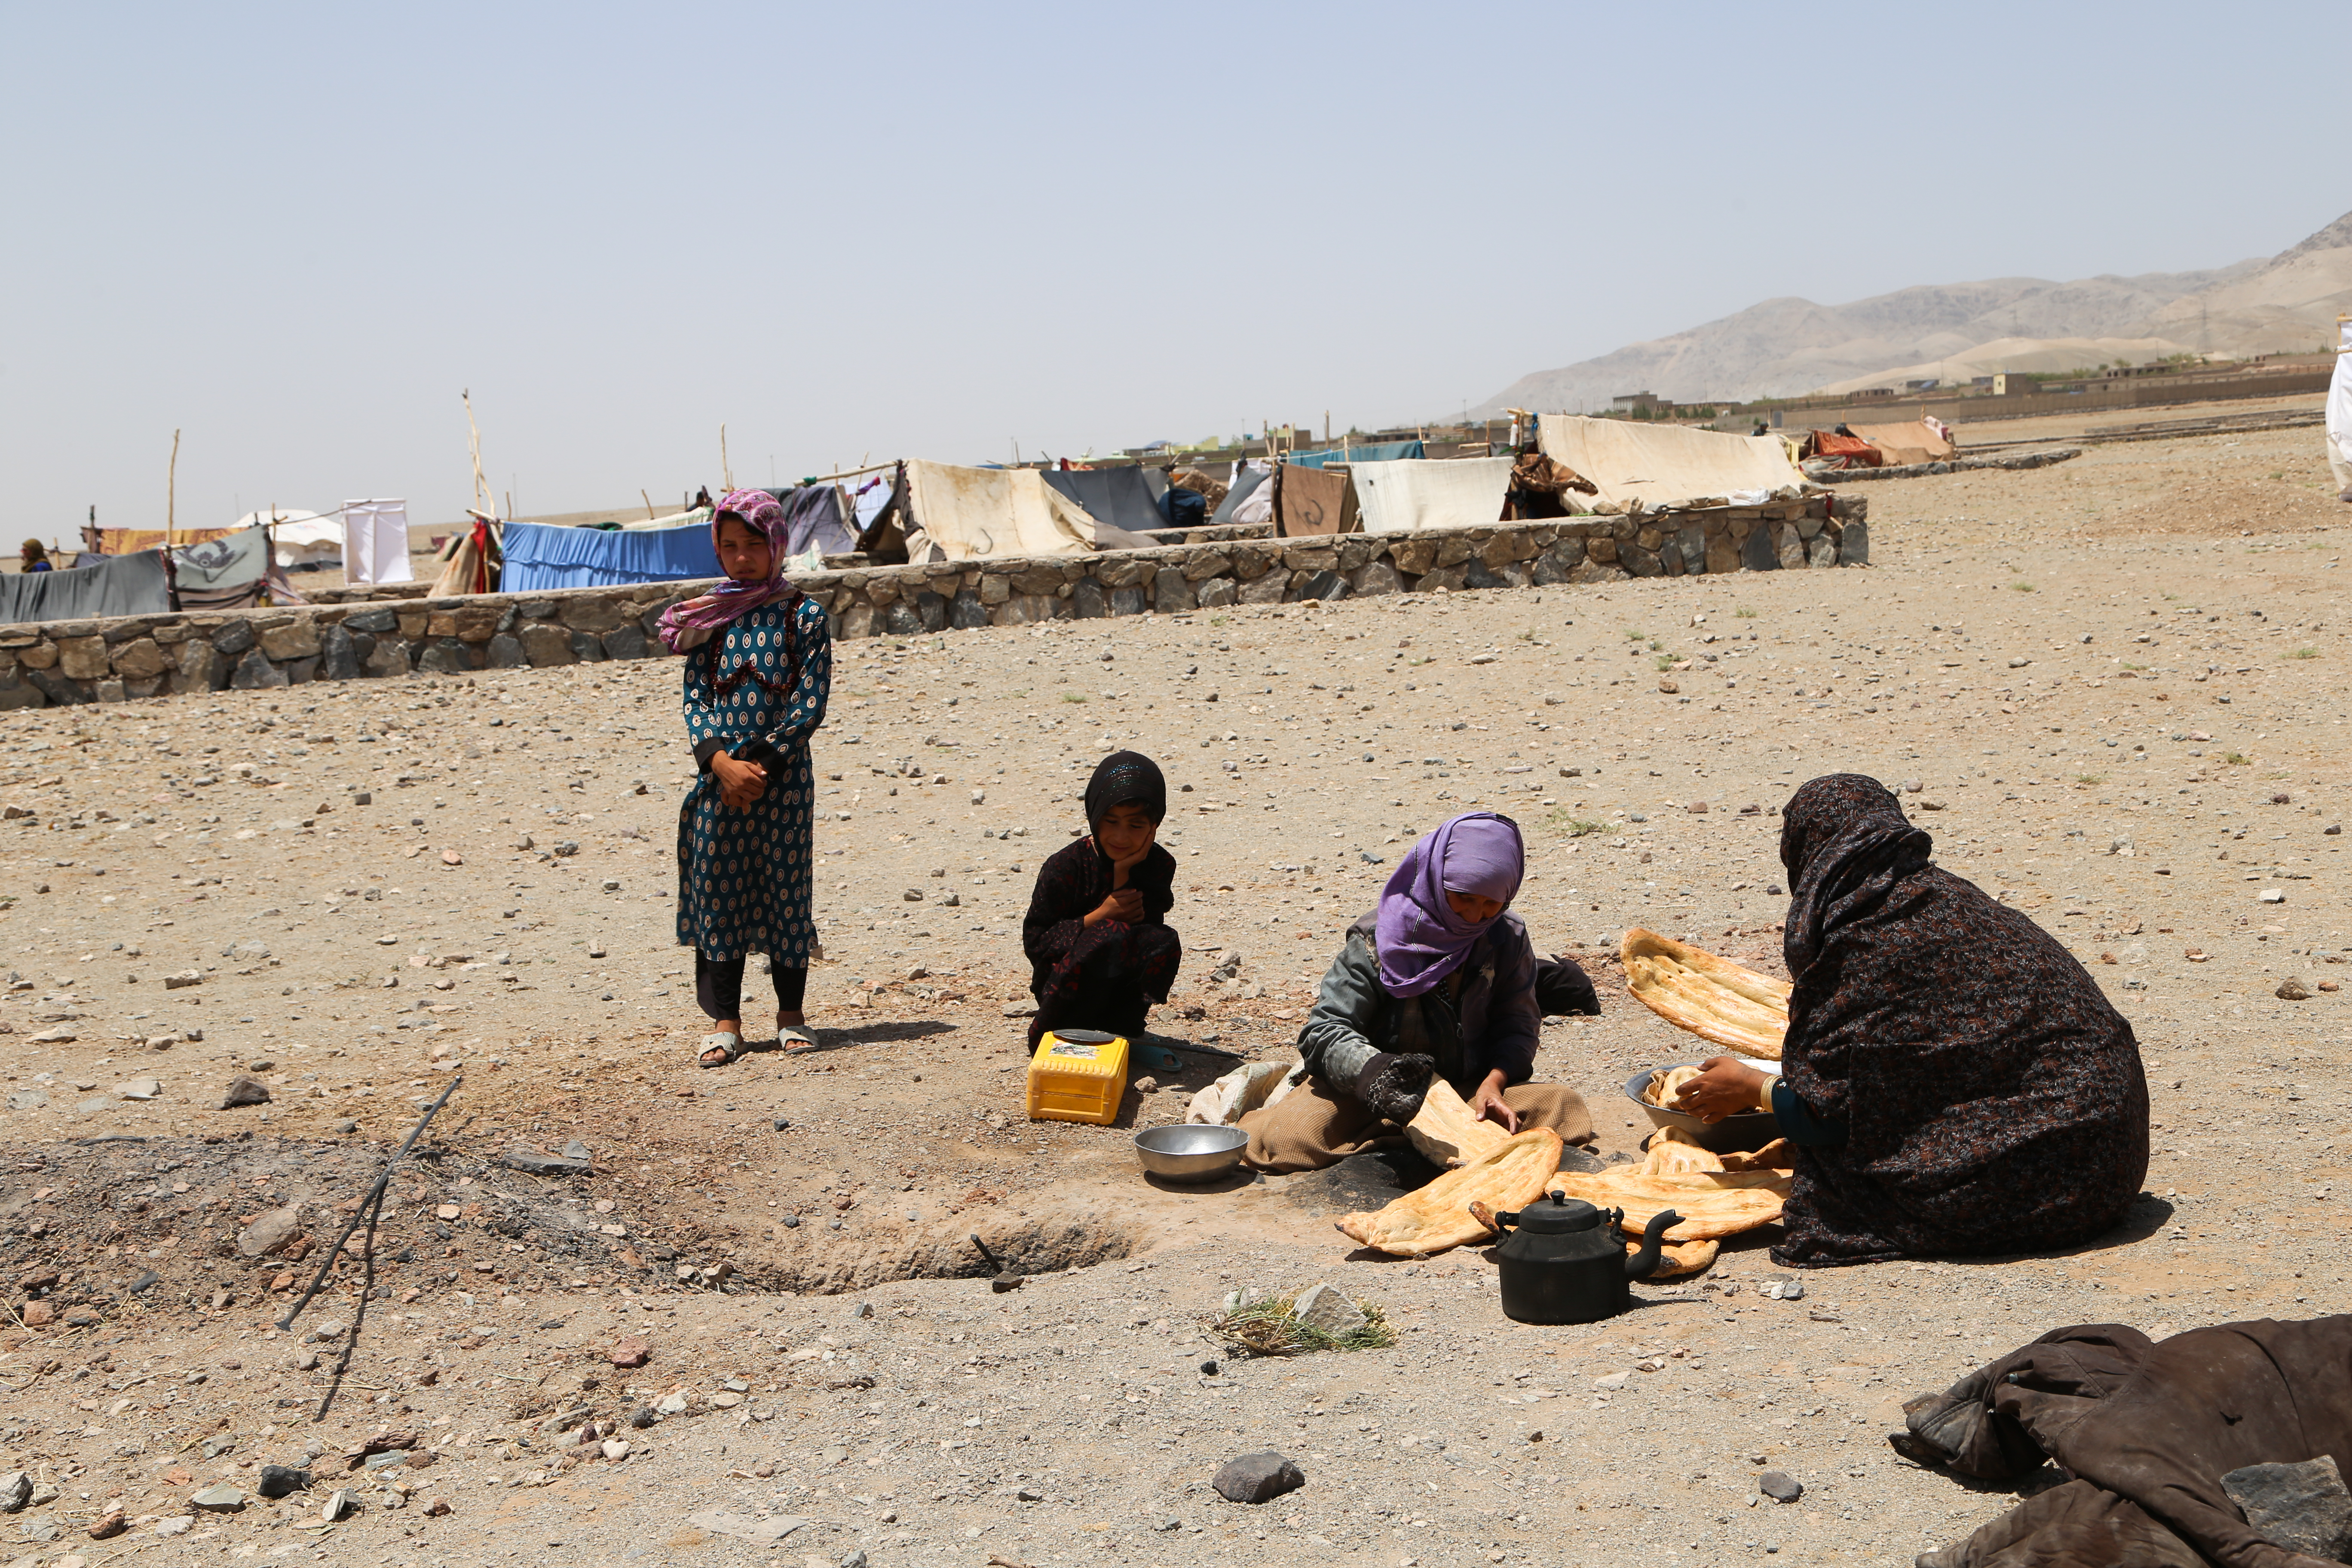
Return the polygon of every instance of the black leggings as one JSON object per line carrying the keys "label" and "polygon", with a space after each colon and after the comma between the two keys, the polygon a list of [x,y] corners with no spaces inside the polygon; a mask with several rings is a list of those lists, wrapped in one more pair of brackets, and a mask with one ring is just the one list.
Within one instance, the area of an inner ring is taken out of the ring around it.
{"label": "black leggings", "polygon": [[[698,1000],[711,1019],[740,1019],[745,964],[743,958],[729,961],[711,960],[697,951],[696,964]],[[771,959],[770,972],[781,1012],[798,1012],[803,1005],[807,971],[805,966],[791,967],[778,965]]]}

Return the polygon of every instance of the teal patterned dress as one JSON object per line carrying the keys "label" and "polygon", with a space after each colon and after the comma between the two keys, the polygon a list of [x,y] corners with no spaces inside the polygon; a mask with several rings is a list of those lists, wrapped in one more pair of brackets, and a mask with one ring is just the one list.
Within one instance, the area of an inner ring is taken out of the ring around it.
{"label": "teal patterned dress", "polygon": [[[816,939],[812,917],[814,778],[808,742],[825,716],[832,661],[827,615],[814,601],[801,597],[792,605],[770,605],[742,616],[685,655],[683,712],[701,774],[681,805],[678,833],[679,891],[677,939],[711,960],[729,961],[764,952],[778,967],[806,966]],[[767,790],[747,812],[724,806],[709,759],[720,751],[767,768]]]}

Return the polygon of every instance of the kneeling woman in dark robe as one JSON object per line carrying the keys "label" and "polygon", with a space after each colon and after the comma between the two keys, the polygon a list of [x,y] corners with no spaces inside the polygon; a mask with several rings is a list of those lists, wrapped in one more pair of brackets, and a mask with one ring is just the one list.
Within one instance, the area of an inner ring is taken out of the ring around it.
{"label": "kneeling woman in dark robe", "polygon": [[1477,1115],[1514,1133],[1528,1124],[1549,1127],[1570,1143],[1589,1142],[1594,1134],[1582,1098],[1567,1086],[1530,1083],[1544,1008],[1538,991],[1560,991],[1563,1010],[1593,1010],[1590,983],[1566,960],[1539,966],[1522,921],[1507,910],[1524,878],[1524,845],[1512,819],[1482,810],[1452,818],[1418,842],[1388,880],[1377,908],[1350,928],[1298,1041],[1308,1079],[1274,1105],[1244,1114],[1238,1124],[1250,1134],[1244,1163],[1272,1174],[1321,1168],[1360,1151],[1399,1143],[1434,1079],[1443,1077]]}
{"label": "kneeling woman in dark robe", "polygon": [[1780,1078],[1718,1056],[1681,1093],[1679,1107],[1711,1119],[1752,1108],[1772,1109],[1794,1148],[1793,1186],[1772,1258],[1785,1266],[1817,1267],[1925,1256],[2025,1253],[2075,1246],[2118,1225],[2141,1190],[2148,1157],[2148,1099],[2134,1032],[2074,957],[2030,919],[1929,861],[1930,837],[1908,823],[1895,797],[1871,778],[1837,773],[1806,783],[1785,807],[1780,852],[1792,889],[1783,951],[1793,984]]}
{"label": "kneeling woman in dark robe", "polygon": [[1168,807],[1165,779],[1155,763],[1135,752],[1119,752],[1105,759],[1093,773],[1083,798],[1089,833],[1055,854],[1041,866],[1024,925],[1024,949],[1033,964],[1032,990],[1039,1005],[1028,1037],[1033,1050],[1048,1030],[1085,1028],[1134,1037],[1143,1033],[1150,1004],[1165,1001],[1181,963],[1181,941],[1164,921],[1172,907],[1175,861],[1154,839]]}

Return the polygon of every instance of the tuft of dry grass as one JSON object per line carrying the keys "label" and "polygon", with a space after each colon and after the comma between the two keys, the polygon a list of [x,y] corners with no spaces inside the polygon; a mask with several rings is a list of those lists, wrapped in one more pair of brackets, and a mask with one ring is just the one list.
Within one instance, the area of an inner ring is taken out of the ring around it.
{"label": "tuft of dry grass", "polygon": [[1360,1351],[1391,1348],[1398,1337],[1379,1306],[1367,1300],[1353,1303],[1369,1320],[1363,1327],[1336,1338],[1298,1320],[1294,1310],[1298,1291],[1282,1297],[1265,1297],[1245,1302],[1203,1325],[1204,1332],[1234,1352],[1257,1356],[1278,1356],[1328,1351]]}

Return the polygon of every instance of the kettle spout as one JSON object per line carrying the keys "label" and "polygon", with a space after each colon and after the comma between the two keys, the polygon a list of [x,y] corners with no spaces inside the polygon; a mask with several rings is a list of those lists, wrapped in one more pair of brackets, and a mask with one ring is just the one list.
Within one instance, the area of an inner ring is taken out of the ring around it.
{"label": "kettle spout", "polygon": [[1629,1279],[1645,1279],[1654,1273],[1660,1264],[1662,1240],[1665,1231],[1681,1221],[1681,1216],[1673,1210],[1665,1210],[1654,1215],[1644,1229],[1641,1249],[1625,1259],[1625,1273]]}

